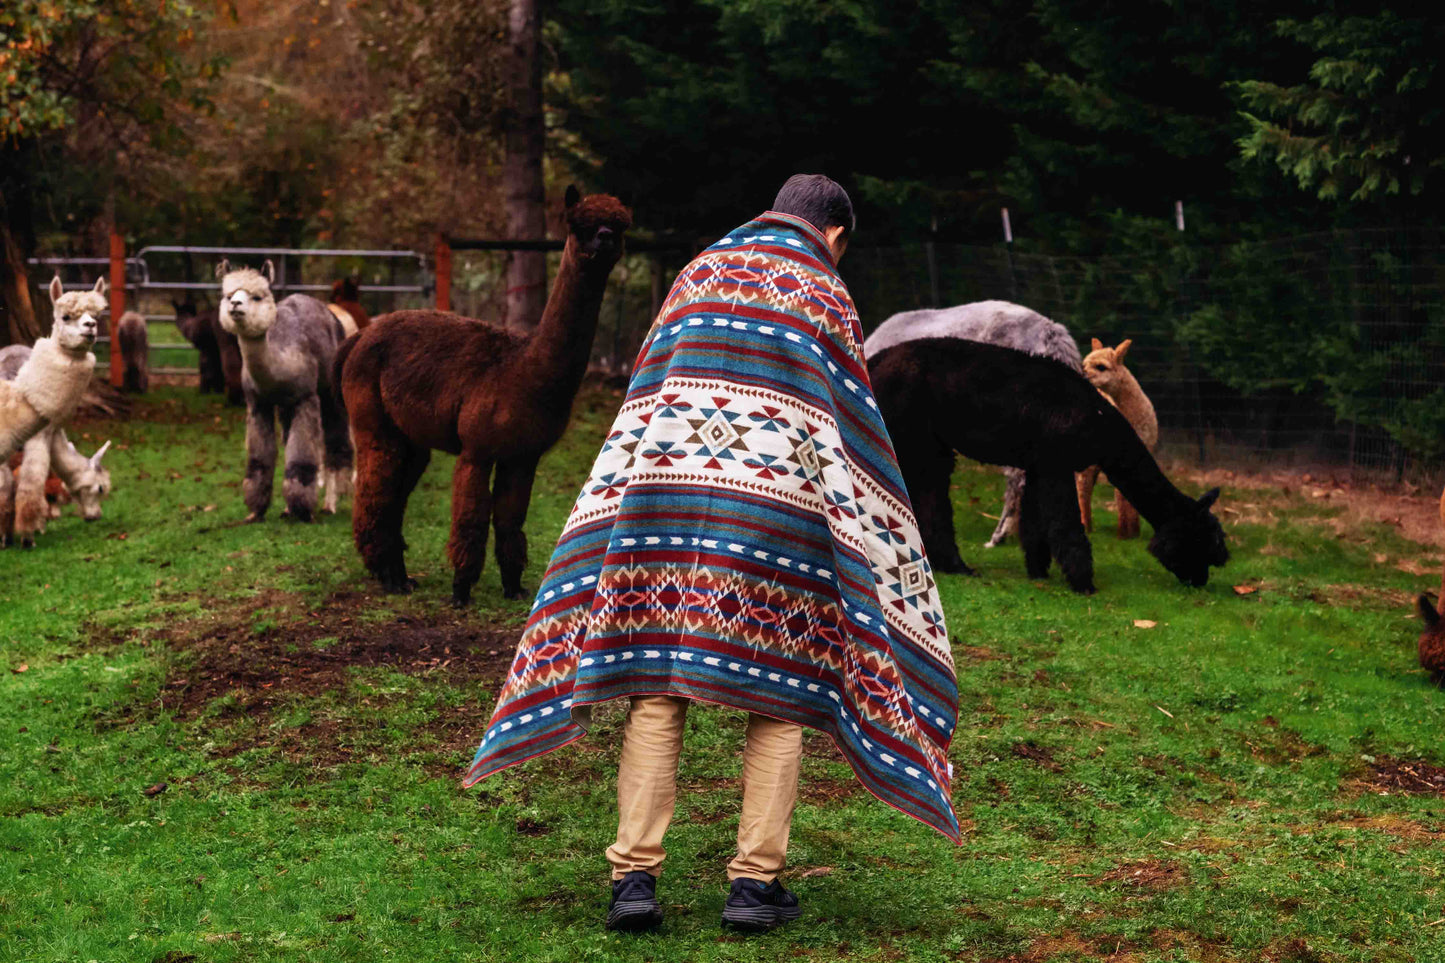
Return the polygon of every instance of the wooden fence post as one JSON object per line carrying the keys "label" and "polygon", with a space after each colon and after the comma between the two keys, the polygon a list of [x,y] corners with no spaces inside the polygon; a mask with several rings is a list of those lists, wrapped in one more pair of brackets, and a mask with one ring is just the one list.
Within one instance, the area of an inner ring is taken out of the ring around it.
{"label": "wooden fence post", "polygon": [[436,236],[435,249],[435,303],[437,311],[451,311],[450,293],[452,276],[452,251],[446,235],[439,232]]}
{"label": "wooden fence post", "polygon": [[108,327],[109,335],[109,379],[112,386],[120,389],[123,384],[123,361],[117,335],[120,318],[126,309],[126,264],[124,240],[118,231],[112,229],[109,240],[110,284],[109,302],[110,318]]}

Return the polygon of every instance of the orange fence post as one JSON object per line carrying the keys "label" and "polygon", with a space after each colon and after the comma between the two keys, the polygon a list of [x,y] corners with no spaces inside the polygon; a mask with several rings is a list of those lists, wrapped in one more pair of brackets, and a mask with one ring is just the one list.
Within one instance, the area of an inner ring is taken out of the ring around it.
{"label": "orange fence post", "polygon": [[436,277],[435,294],[435,302],[437,311],[451,311],[450,291],[452,276],[452,250],[445,234],[437,233],[435,249],[435,273]]}
{"label": "orange fence post", "polygon": [[110,336],[109,351],[110,384],[119,389],[123,384],[123,361],[119,347],[117,333],[120,318],[126,309],[126,266],[124,240],[117,231],[112,230],[109,243],[110,283],[109,301],[110,319],[108,327]]}

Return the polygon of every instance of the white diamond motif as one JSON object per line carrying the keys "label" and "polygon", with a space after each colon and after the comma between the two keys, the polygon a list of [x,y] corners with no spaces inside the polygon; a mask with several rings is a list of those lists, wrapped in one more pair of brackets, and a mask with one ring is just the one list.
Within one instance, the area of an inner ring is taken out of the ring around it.
{"label": "white diamond motif", "polygon": [[708,447],[715,453],[726,449],[739,439],[739,435],[722,413],[718,410],[699,430],[699,436]]}
{"label": "white diamond motif", "polygon": [[811,480],[817,478],[820,473],[821,468],[814,445],[811,438],[805,438],[794,445],[794,454],[804,471],[807,478]]}
{"label": "white diamond motif", "polygon": [[917,595],[925,591],[927,587],[927,582],[924,562],[920,559],[901,565],[899,569],[899,578],[902,598],[907,598]]}

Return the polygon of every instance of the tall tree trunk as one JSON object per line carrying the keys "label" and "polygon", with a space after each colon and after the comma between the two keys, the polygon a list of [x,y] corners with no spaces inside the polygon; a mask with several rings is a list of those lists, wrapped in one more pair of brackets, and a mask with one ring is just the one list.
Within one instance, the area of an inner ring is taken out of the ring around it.
{"label": "tall tree trunk", "polygon": [[16,344],[32,344],[42,333],[30,295],[29,278],[24,254],[19,243],[6,220],[6,209],[0,200],[0,347]]}
{"label": "tall tree trunk", "polygon": [[31,344],[44,333],[32,299],[26,260],[34,244],[31,216],[32,185],[30,175],[36,156],[34,141],[0,144],[0,347],[16,344]]}
{"label": "tall tree trunk", "polygon": [[[543,159],[545,140],[538,0],[509,0],[510,92],[505,120],[505,153],[503,175],[508,236],[512,239],[542,239],[546,231]],[[544,252],[513,252],[508,256],[505,318],[507,326],[531,330],[541,318],[546,298],[546,256]]]}

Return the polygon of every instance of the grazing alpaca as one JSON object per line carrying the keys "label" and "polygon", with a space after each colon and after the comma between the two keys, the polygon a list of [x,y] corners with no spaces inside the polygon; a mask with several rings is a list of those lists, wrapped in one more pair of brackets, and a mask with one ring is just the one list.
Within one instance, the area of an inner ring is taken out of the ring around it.
{"label": "grazing alpaca", "polygon": [[527,549],[523,528],[537,461],[562,435],[588,362],[608,275],[622,253],[622,235],[631,224],[631,213],[613,197],[594,194],[580,200],[574,187],[565,195],[569,231],[560,266],[538,327],[526,337],[483,322],[436,311],[412,310],[385,315],[343,346],[336,363],[358,451],[357,487],[353,512],[354,540],[367,567],[389,590],[406,591],[413,584],[406,575],[401,527],[406,503],[434,448],[460,454],[452,479],[452,530],[447,552],[454,569],[452,604],[465,605],[484,565],[489,520],[496,529],[495,553],[506,598],[519,599]]}
{"label": "grazing alpaca", "polygon": [[357,281],[350,278],[342,278],[333,283],[331,300],[326,306],[341,323],[348,337],[366,328],[370,323],[370,317],[359,302],[359,286]]}
{"label": "grazing alpaca", "polygon": [[61,517],[60,505],[74,499],[84,520],[93,521],[103,517],[102,500],[112,489],[110,474],[101,462],[111,443],[107,441],[94,455],[88,458],[80,454],[59,426],[52,425],[35,436],[11,459],[10,466],[16,472],[16,510],[11,514],[0,509],[0,515],[12,518],[13,527],[0,533],[0,545],[9,545],[17,541],[25,548],[33,547],[37,535],[45,531],[48,520]]}
{"label": "grazing alpaca", "polygon": [[[1417,598],[1417,607],[1425,626],[1419,638],[1417,648],[1419,665],[1430,673],[1431,679],[1436,685],[1445,685],[1445,619],[1441,619],[1445,612],[1445,572],[1442,572],[1442,582],[1439,598],[1442,609],[1437,609],[1424,593]],[[1442,491],[1439,508],[1442,527],[1445,527],[1445,491]]]}
{"label": "grazing alpaca", "polygon": [[[1010,302],[989,300],[942,309],[925,309],[896,314],[884,321],[865,341],[864,354],[869,358],[893,345],[921,338],[945,337],[960,338],[1006,347],[1057,360],[1075,371],[1081,370],[1080,350],[1067,328],[1030,309]],[[1016,532],[1024,482],[1024,471],[1007,466],[1004,501],[996,528],[984,547],[994,547],[1002,543],[1010,533]]]}
{"label": "grazing alpaca", "polygon": [[243,365],[237,338],[222,328],[217,307],[211,307],[199,313],[193,302],[173,302],[176,310],[176,325],[180,332],[199,352],[200,393],[224,393],[228,404],[243,406],[245,402],[241,379]]}
{"label": "grazing alpaca", "polygon": [[[12,380],[0,380],[0,466],[4,466],[25,443],[52,423],[64,423],[74,412],[90,383],[96,359],[90,350],[98,334],[99,318],[106,310],[104,278],[99,279],[91,291],[64,293],[59,276],[53,279],[48,290],[53,304],[52,336],[38,339]],[[9,470],[0,470],[0,532],[10,531],[14,523],[14,479]]]}
{"label": "grazing alpaca", "polygon": [[116,336],[123,363],[123,390],[128,392],[147,393],[149,385],[148,360],[148,334],[146,321],[142,315],[133,311],[126,311],[116,325]]}
{"label": "grazing alpaca", "polygon": [[279,414],[285,455],[283,495],[286,506],[283,516],[296,521],[310,521],[316,508],[318,472],[326,472],[326,512],[335,512],[338,495],[349,489],[352,452],[345,412],[339,404],[332,381],[333,363],[343,335],[340,326],[320,301],[300,293],[275,302],[271,289],[275,269],[267,260],[262,273],[248,268],[232,270],[224,259],[216,269],[222,281],[221,327],[237,337],[243,363],[242,382],[247,408],[246,439],[247,465],[242,487],[249,521],[262,521],[270,504],[277,452],[275,421]]}
{"label": "grazing alpaca", "polygon": [[[1092,338],[1092,352],[1083,359],[1083,373],[1090,383],[1106,396],[1132,425],[1147,448],[1152,452],[1158,443],[1158,422],[1154,407],[1132,374],[1122,363],[1132,341],[1127,338],[1114,348],[1105,347],[1098,338]],[[1077,476],[1076,483],[1081,516],[1086,532],[1092,532],[1092,493],[1100,471],[1099,466],[1091,466]],[[1134,538],[1140,535],[1139,514],[1117,489],[1115,499],[1120,538]]]}
{"label": "grazing alpaca", "polygon": [[931,564],[943,572],[969,572],[955,545],[949,483],[956,452],[981,461],[1024,468],[1026,475],[1020,522],[1020,540],[1030,578],[1046,577],[1051,557],[1057,558],[1072,589],[1084,593],[1094,592],[1092,554],[1077,508],[1073,473],[1098,463],[1156,530],[1148,550],[1181,581],[1198,586],[1206,584],[1210,566],[1223,565],[1229,559],[1221,526],[1208,510],[1219,494],[1216,488],[1196,501],[1172,486],[1126,419],[1083,378],[1056,361],[961,339],[924,339],[899,344],[872,357],[869,368],[874,392],[894,444]]}

